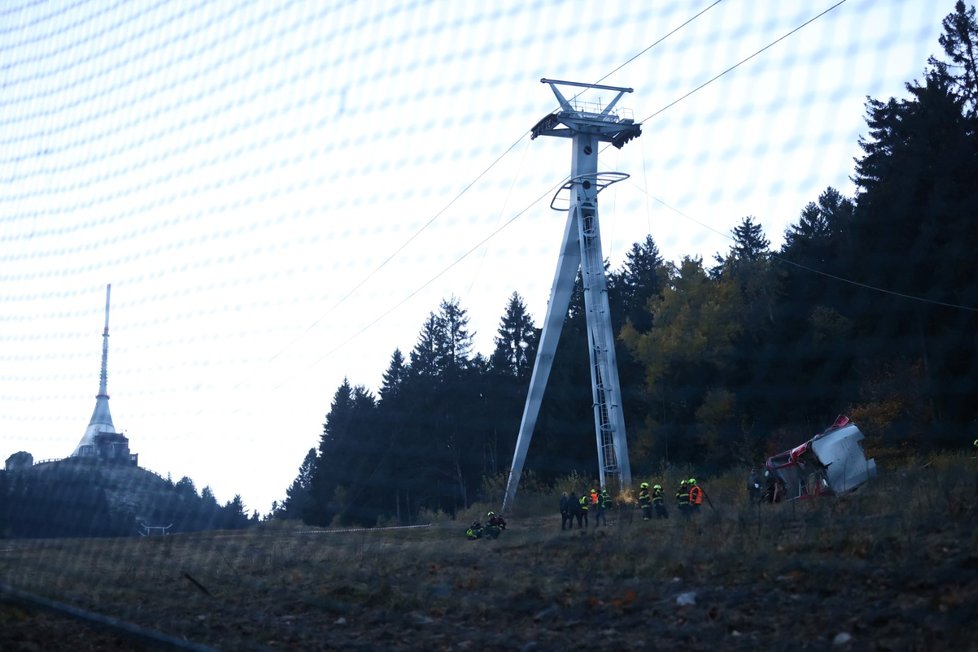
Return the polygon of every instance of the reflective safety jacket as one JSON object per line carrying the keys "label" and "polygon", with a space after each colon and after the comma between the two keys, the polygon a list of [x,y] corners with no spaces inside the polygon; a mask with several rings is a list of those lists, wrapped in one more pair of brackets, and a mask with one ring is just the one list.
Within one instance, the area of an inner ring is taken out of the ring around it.
{"label": "reflective safety jacket", "polygon": [[664,503],[664,497],[661,489],[653,489],[652,500],[653,504],[658,504],[660,505]]}
{"label": "reflective safety jacket", "polygon": [[649,490],[645,488],[642,488],[639,493],[638,498],[640,505],[645,506],[650,504],[650,497]]}
{"label": "reflective safety jacket", "polygon": [[612,509],[613,505],[611,498],[607,491],[608,490],[602,490],[600,496],[601,506],[607,509]]}
{"label": "reflective safety jacket", "polygon": [[682,482],[679,488],[676,493],[676,499],[677,505],[682,506],[686,506],[689,504],[690,496],[689,490],[686,482]]}
{"label": "reflective safety jacket", "polygon": [[586,494],[581,496],[579,500],[579,508],[584,511],[588,511],[589,507],[589,496]]}
{"label": "reflective safety jacket", "polygon": [[689,495],[688,499],[690,504],[695,505],[701,505],[703,501],[703,492],[702,488],[698,485],[692,485],[689,491]]}

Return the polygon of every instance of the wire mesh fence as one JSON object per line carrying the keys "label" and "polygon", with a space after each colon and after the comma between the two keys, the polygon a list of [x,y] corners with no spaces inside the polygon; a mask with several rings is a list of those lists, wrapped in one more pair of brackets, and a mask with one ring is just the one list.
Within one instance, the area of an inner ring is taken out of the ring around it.
{"label": "wire mesh fence", "polygon": [[[306,450],[317,445],[334,390],[346,379],[377,391],[394,350],[409,351],[428,317],[446,297],[458,297],[468,312],[476,351],[489,357],[498,321],[515,290],[538,321],[546,310],[563,220],[547,203],[568,175],[570,153],[561,139],[529,139],[530,128],[556,107],[543,77],[633,87],[624,107],[642,126],[642,136],[623,148],[602,150],[598,169],[631,175],[601,196],[605,257],[615,269],[634,245],[651,235],[668,262],[695,255],[707,261],[731,248],[731,231],[750,214],[776,249],[802,209],[829,186],[853,197],[853,161],[867,132],[865,100],[907,97],[905,83],[922,78],[952,4],[916,0],[760,3],[738,0],[679,2],[505,2],[482,4],[403,0],[388,3],[249,1],[43,3],[23,0],[0,8],[0,397],[0,451],[29,451],[36,460],[69,456],[83,434],[97,385],[104,287],[114,285],[108,369],[115,423],[148,470],[210,487],[221,503],[239,494],[247,510],[266,513],[285,493]],[[599,92],[585,99],[599,107],[611,98]]]}

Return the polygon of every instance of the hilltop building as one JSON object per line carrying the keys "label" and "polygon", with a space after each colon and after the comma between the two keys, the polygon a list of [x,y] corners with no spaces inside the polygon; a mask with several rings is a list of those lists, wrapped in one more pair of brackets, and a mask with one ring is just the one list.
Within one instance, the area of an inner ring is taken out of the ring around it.
{"label": "hilltop building", "polygon": [[29,453],[25,451],[21,451],[13,454],[6,459],[5,464],[5,471],[14,471],[26,469],[30,469],[33,465],[33,456]]}
{"label": "hilltop building", "polygon": [[99,392],[96,398],[96,406],[87,428],[71,457],[76,458],[85,458],[107,462],[138,466],[138,455],[130,452],[128,438],[115,430],[109,408],[109,396],[107,392],[107,366],[109,327],[109,310],[111,285],[107,285],[106,298],[105,321]]}

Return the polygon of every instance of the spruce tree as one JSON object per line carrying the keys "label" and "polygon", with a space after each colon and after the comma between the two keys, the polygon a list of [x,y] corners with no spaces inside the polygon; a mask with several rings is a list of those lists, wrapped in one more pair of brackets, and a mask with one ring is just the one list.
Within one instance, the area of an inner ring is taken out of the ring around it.
{"label": "spruce tree", "polygon": [[857,161],[855,179],[859,187],[853,230],[854,256],[849,277],[860,283],[851,292],[850,314],[856,319],[862,338],[860,356],[874,364],[863,364],[863,388],[886,385],[904,390],[915,382],[926,403],[910,408],[916,401],[905,394],[899,414],[885,426],[892,443],[914,438],[944,444],[955,442],[961,427],[978,416],[969,394],[977,359],[973,335],[978,329],[978,277],[974,272],[973,254],[978,248],[978,194],[974,180],[978,177],[978,122],[975,118],[974,43],[978,35],[972,11],[957,3],[955,12],[944,21],[945,34],[940,40],[950,61],[932,59],[923,81],[906,84],[909,98],[867,101],[868,136],[859,140],[864,153]]}
{"label": "spruce tree", "polygon": [[312,480],[318,460],[316,448],[310,448],[301,464],[296,478],[286,491],[286,497],[279,508],[275,512],[275,517],[285,519],[301,519],[303,514],[307,509],[310,498],[310,494],[312,487]]}
{"label": "spruce tree", "polygon": [[490,362],[492,369],[498,374],[518,379],[528,379],[532,366],[539,335],[520,295],[514,291],[510,298],[494,339],[495,346]]}

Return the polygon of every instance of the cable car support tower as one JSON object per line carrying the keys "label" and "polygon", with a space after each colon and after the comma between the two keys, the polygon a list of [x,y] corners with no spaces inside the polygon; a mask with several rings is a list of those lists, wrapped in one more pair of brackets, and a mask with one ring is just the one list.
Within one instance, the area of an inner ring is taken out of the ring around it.
{"label": "cable car support tower", "polygon": [[[578,269],[582,274],[591,375],[593,407],[600,478],[602,487],[620,489],[632,485],[617,366],[600,235],[597,197],[601,190],[630,176],[620,172],[598,172],[597,165],[599,143],[610,143],[618,148],[641,134],[641,125],[614,112],[619,100],[634,89],[543,78],[541,82],[549,85],[560,107],[539,121],[531,132],[531,140],[541,135],[568,138],[572,141],[571,175],[551,202],[551,207],[568,214],[546,315],[535,360],[502,509],[506,512],[512,506],[554,358],[556,348],[568,310]],[[566,99],[558,87],[572,87],[616,92],[614,99],[604,107]],[[557,205],[562,201],[567,201],[566,209]]]}

